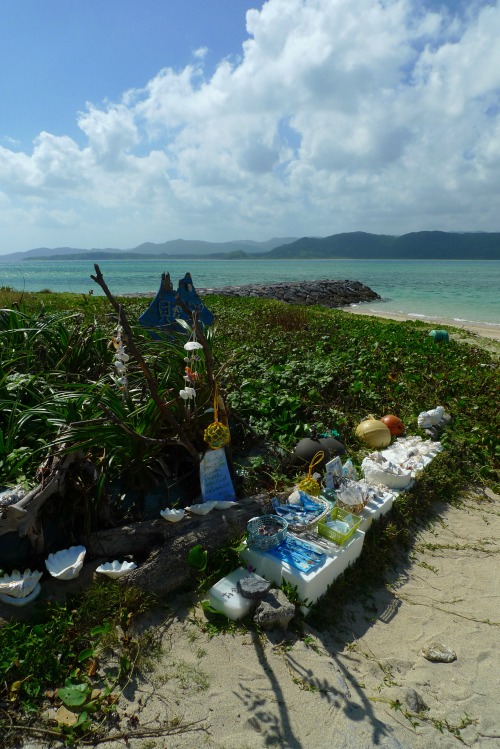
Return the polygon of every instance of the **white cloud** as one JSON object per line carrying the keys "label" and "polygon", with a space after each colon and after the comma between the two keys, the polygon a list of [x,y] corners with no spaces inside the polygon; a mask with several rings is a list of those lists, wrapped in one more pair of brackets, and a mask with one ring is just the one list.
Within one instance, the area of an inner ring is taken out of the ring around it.
{"label": "white cloud", "polygon": [[315,235],[354,230],[400,233],[417,229],[500,229],[494,208],[500,200],[499,169],[500,3],[476,3],[465,16],[454,16],[448,11],[427,10],[415,0],[270,0],[261,8],[247,13],[248,38],[238,61],[222,60],[209,79],[204,72],[205,47],[194,52],[195,62],[181,70],[163,69],[140,90],[125,91],[121,101],[105,105],[89,104],[76,120],[87,141],[82,147],[70,138],[41,133],[29,154],[0,146],[0,188],[9,200],[0,204],[4,224],[24,213],[48,240],[33,240],[33,244],[70,243],[86,246],[132,246],[146,240],[161,241],[175,236],[226,239],[242,236],[259,239],[282,234]]}

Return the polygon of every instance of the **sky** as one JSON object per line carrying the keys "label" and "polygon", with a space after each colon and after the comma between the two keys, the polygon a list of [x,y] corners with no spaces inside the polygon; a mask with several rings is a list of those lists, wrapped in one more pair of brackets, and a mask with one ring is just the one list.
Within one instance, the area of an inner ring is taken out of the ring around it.
{"label": "sky", "polygon": [[218,241],[330,235],[354,230],[397,235],[420,230],[467,231],[500,231],[500,0],[127,0],[0,0],[0,254],[41,247],[122,248],[179,238]]}

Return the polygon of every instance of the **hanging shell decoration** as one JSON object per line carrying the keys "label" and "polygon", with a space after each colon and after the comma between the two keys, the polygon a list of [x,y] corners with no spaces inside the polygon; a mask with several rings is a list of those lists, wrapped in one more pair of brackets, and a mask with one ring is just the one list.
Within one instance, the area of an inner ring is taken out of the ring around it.
{"label": "hanging shell decoration", "polygon": [[78,576],[83,565],[84,558],[86,553],[86,548],[83,546],[74,546],[49,555],[45,563],[47,569],[52,576],[62,580],[67,580],[75,578]]}
{"label": "hanging shell decoration", "polygon": [[12,574],[0,577],[0,600],[5,603],[12,605],[22,606],[30,602],[36,598],[40,591],[39,581],[43,573],[38,571],[32,571],[28,568],[22,573],[18,570],[13,570]]}
{"label": "hanging shell decoration", "polygon": [[321,450],[316,453],[311,461],[309,468],[308,475],[299,482],[297,486],[299,490],[301,490],[312,496],[319,496],[321,489],[319,482],[314,478],[312,472],[314,467],[322,463],[325,456],[324,451]]}

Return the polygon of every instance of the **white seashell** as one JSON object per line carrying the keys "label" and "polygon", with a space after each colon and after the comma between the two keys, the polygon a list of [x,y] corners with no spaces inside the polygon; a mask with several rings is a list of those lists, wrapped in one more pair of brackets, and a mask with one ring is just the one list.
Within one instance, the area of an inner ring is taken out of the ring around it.
{"label": "white seashell", "polygon": [[0,593],[3,597],[16,598],[20,599],[25,598],[30,595],[38,583],[44,573],[27,569],[22,573],[18,570],[13,570],[12,574],[0,577]]}
{"label": "white seashell", "polygon": [[113,578],[118,578],[137,568],[137,565],[133,562],[120,562],[117,560],[105,563],[97,567],[95,571]]}
{"label": "white seashell", "polygon": [[160,515],[166,520],[170,522],[177,522],[181,520],[185,515],[185,509],[174,509],[166,508],[160,511]]}
{"label": "white seashell", "polygon": [[86,548],[80,545],[71,547],[49,555],[45,563],[47,569],[51,575],[61,580],[69,580],[77,577],[83,565],[84,558],[86,553]]}
{"label": "white seashell", "polygon": [[237,503],[234,501],[225,501],[219,500],[221,501],[216,501],[213,503],[216,509],[221,510],[230,508],[236,506]]}
{"label": "white seashell", "polygon": [[217,502],[211,501],[207,502],[191,505],[193,506],[187,507],[186,506],[186,510],[199,515],[204,515],[211,511],[215,506]]}
{"label": "white seashell", "polygon": [[6,604],[15,606],[20,607],[28,604],[35,600],[41,591],[41,585],[37,582],[34,587],[32,591],[26,596],[22,597],[17,597],[9,595],[4,595],[0,594],[0,601]]}

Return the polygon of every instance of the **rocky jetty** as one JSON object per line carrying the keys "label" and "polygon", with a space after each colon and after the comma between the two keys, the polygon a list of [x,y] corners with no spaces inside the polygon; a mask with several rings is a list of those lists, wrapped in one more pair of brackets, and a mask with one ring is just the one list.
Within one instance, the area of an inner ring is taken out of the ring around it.
{"label": "rocky jetty", "polygon": [[228,296],[251,297],[263,297],[300,305],[319,305],[332,308],[347,306],[354,303],[373,301],[381,298],[377,293],[367,286],[358,281],[346,280],[330,280],[326,279],[296,282],[284,282],[269,284],[250,284],[238,286],[230,286],[218,288],[197,288],[198,294],[202,296],[213,294]]}

